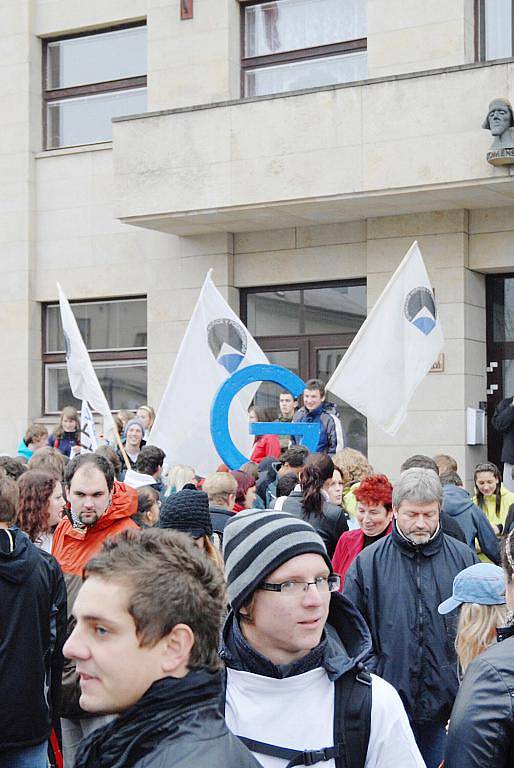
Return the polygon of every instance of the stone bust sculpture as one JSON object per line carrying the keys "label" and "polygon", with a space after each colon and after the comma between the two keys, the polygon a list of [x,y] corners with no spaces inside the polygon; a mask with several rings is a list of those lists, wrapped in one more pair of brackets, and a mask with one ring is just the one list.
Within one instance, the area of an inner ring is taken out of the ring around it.
{"label": "stone bust sculpture", "polygon": [[493,142],[487,155],[487,160],[494,165],[501,165],[514,163],[514,139],[511,129],[514,124],[514,114],[511,102],[504,98],[498,98],[491,101],[485,120],[482,124],[482,128],[490,131],[494,138]]}

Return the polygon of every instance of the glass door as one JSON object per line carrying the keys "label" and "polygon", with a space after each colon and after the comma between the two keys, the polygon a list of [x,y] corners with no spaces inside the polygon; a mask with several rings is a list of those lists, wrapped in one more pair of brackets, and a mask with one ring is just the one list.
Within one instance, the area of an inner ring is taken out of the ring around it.
{"label": "glass door", "polygon": [[487,277],[486,288],[487,336],[487,404],[488,426],[488,459],[501,467],[502,434],[498,432],[492,427],[491,420],[495,408],[502,399],[514,396],[514,275],[492,275]]}

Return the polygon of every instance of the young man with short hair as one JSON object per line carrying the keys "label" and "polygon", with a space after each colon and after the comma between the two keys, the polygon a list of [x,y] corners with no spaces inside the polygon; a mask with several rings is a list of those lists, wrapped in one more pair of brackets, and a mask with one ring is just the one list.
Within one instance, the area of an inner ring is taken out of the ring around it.
{"label": "young man with short hair", "polygon": [[[320,427],[319,439],[316,451],[332,455],[344,448],[344,442],[342,425],[337,412],[335,404],[325,402],[325,385],[320,379],[311,379],[306,382],[303,397],[303,407],[298,410],[293,419],[293,423],[318,423]],[[297,439],[296,436],[291,436],[291,444],[301,443],[303,439]]]}
{"label": "young man with short hair", "polygon": [[223,629],[221,655],[227,668],[225,714],[228,725],[252,751],[264,768],[283,768],[294,765],[310,765],[320,768],[424,768],[399,696],[389,684],[365,671],[363,663],[370,653],[371,639],[361,615],[338,591],[340,578],[335,575],[322,540],[307,522],[282,512],[245,510],[231,519],[225,529],[224,552],[230,611]]}
{"label": "young man with short hair", "polygon": [[35,452],[35,451],[48,444],[48,432],[47,427],[41,424],[33,423],[27,429],[23,438],[21,439],[17,449],[17,455],[25,458],[29,460]]}
{"label": "young man with short hair", "polygon": [[165,452],[157,446],[151,445],[145,445],[140,451],[136,460],[135,469],[127,469],[124,478],[124,483],[129,486],[136,489],[147,486],[151,486],[161,495],[164,491],[164,486],[161,479],[163,466],[165,458]]}
{"label": "young man with short hair", "polygon": [[309,451],[305,446],[299,445],[293,445],[283,453],[281,461],[273,463],[268,472],[262,475],[257,482],[256,489],[258,494],[262,498],[267,509],[272,509],[277,497],[277,484],[279,479],[287,474],[293,473],[299,478],[300,473],[305,464]]}
{"label": "young man with short hair", "polygon": [[104,545],[103,550],[86,565],[84,582],[74,606],[76,625],[63,652],[76,663],[81,689],[80,703],[85,711],[119,714],[118,718],[93,733],[80,744],[74,768],[138,768],[179,768],[257,768],[257,764],[245,747],[229,732],[219,710],[222,681],[217,650],[220,623],[225,606],[225,593],[222,575],[185,533],[148,530],[138,532],[126,531]]}
{"label": "young man with short hair", "polygon": [[233,475],[227,472],[216,472],[206,477],[201,490],[208,494],[209,504],[209,509],[213,532],[218,538],[220,545],[223,538],[223,533],[226,523],[235,513],[233,510],[237,491],[237,482]]}

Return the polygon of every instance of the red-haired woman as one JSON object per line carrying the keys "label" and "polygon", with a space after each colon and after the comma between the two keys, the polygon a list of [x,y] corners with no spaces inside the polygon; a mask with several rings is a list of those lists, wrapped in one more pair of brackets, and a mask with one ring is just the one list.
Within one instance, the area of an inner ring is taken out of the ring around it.
{"label": "red-haired woman", "polygon": [[392,486],[388,479],[385,475],[372,475],[362,479],[359,486],[355,491],[357,502],[356,517],[361,527],[342,534],[337,544],[332,560],[334,571],[341,576],[341,590],[343,585],[346,573],[352,562],[365,547],[376,542],[391,532],[392,524]]}
{"label": "red-haired woman", "polygon": [[60,520],[64,511],[65,502],[63,496],[61,483],[55,475],[37,470],[29,470],[19,477],[17,482],[19,490],[19,498],[17,524],[20,529],[40,548],[50,552],[52,540],[53,530]]}

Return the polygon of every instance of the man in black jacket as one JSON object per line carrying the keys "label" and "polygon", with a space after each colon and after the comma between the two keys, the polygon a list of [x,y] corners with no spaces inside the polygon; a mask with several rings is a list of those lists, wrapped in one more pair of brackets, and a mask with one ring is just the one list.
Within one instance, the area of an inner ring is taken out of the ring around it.
{"label": "man in black jacket", "polygon": [[64,647],[64,654],[75,661],[81,688],[80,706],[86,711],[119,714],[117,718],[84,739],[76,752],[75,768],[127,768],[143,766],[147,768],[257,768],[258,764],[247,750],[228,730],[219,710],[222,682],[217,649],[220,623],[225,604],[223,576],[187,535],[177,532],[147,529],[140,531],[127,530],[104,543],[103,550],[86,565],[84,582],[73,609],[77,624]]}
{"label": "man in black jacket", "polygon": [[3,473],[0,479],[0,756],[0,766],[30,766],[34,768],[47,768],[47,744],[51,728],[52,714],[58,709],[62,664],[62,648],[66,633],[66,591],[60,567],[51,555],[37,548],[22,531],[14,526],[18,493],[17,484]]}
{"label": "man in black jacket", "polygon": [[460,571],[478,561],[469,547],[442,532],[439,517],[442,500],[442,488],[438,477],[431,469],[413,468],[403,472],[393,491],[394,524],[392,534],[362,551],[351,566],[345,578],[344,593],[361,611],[371,631],[375,658],[371,668],[398,690],[406,709],[419,747],[428,768],[437,768],[444,756],[445,728],[458,687],[456,658],[454,646],[455,628],[449,619],[440,615],[436,609],[441,601],[452,594],[453,579]]}
{"label": "man in black jacket", "polygon": [[503,441],[501,459],[504,465],[503,470],[503,483],[505,487],[514,492],[514,480],[513,476],[514,458],[514,398],[509,397],[502,400],[495,409],[492,419],[492,425],[494,429],[503,434]]}

